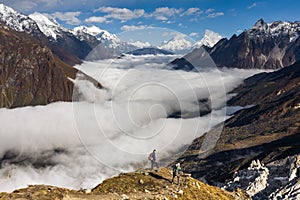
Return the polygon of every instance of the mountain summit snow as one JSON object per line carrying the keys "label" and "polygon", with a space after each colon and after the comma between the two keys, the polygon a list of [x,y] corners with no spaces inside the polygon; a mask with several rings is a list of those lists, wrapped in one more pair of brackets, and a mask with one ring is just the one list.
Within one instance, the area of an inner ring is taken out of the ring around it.
{"label": "mountain summit snow", "polygon": [[188,39],[188,37],[182,34],[178,34],[176,35],[168,41],[163,42],[159,47],[159,48],[179,53],[186,53],[196,48],[199,48],[203,46],[212,47],[220,40],[223,38],[221,35],[210,30],[205,30],[204,37],[203,35],[202,39],[196,42],[192,41],[192,39]]}
{"label": "mountain summit snow", "polygon": [[43,33],[46,36],[54,39],[55,41],[59,35],[60,37],[61,35],[61,31],[69,32],[68,31],[68,30],[59,24],[55,19],[40,13],[36,12],[34,13],[29,15],[30,18],[36,22],[39,28]]}
{"label": "mountain summit snow", "polygon": [[29,17],[18,12],[9,7],[4,5],[5,4],[0,4],[0,21],[1,21],[6,25],[11,28],[19,32],[23,32],[32,33],[38,31],[39,31],[39,29],[35,21],[30,18]]}
{"label": "mountain summit snow", "polygon": [[118,55],[122,53],[125,53],[133,50],[138,49],[138,47],[133,45],[126,42],[121,41],[116,35],[108,32],[109,31],[103,30],[95,26],[88,27],[84,26],[77,26],[79,27],[75,27],[72,32],[73,32],[74,35],[79,36],[83,33],[91,35],[97,38],[97,39],[105,48],[113,53],[113,54]]}
{"label": "mountain summit snow", "polygon": [[295,41],[299,36],[300,34],[300,22],[296,21],[296,22],[276,21],[270,23],[266,23],[263,19],[259,19],[251,29],[247,30],[247,32],[253,36],[255,35],[258,36],[262,36],[276,38],[286,36],[288,36],[291,42]]}
{"label": "mountain summit snow", "polygon": [[223,38],[224,38],[224,37],[217,33],[213,31],[206,29],[203,38],[197,42],[193,45],[193,48],[198,48],[204,45],[208,47],[213,47],[217,42]]}
{"label": "mountain summit snow", "polygon": [[193,43],[189,40],[187,40],[186,36],[182,34],[176,34],[174,37],[167,41],[165,41],[158,47],[162,49],[171,51],[179,53],[185,53],[192,47]]}

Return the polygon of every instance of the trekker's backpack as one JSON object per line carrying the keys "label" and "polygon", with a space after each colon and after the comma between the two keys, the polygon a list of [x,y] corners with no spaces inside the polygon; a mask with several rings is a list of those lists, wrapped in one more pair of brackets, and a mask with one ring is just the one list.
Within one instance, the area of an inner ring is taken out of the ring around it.
{"label": "trekker's backpack", "polygon": [[152,153],[150,153],[148,157],[148,160],[152,161],[153,160]]}
{"label": "trekker's backpack", "polygon": [[178,173],[177,172],[177,166],[175,164],[172,168],[173,175],[174,174]]}

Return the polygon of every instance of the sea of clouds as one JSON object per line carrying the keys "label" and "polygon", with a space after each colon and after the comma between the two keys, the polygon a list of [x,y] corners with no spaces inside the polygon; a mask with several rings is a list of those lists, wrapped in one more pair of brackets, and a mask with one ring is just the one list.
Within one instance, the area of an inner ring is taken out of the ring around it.
{"label": "sea of clouds", "polygon": [[[43,106],[26,107],[13,109],[0,109],[0,158],[2,158],[0,169],[0,191],[9,192],[17,188],[25,187],[30,184],[48,184],[75,189],[84,188],[92,188],[105,179],[121,172],[150,167],[146,157],[155,148],[162,166],[176,159],[193,140],[222,122],[229,117],[226,113],[226,100],[231,97],[228,93],[248,77],[260,71],[254,70],[228,69],[219,70],[213,67],[209,70],[195,72],[190,72],[170,69],[167,64],[177,56],[133,56],[127,55],[121,58],[84,63],[75,67],[102,83],[102,88],[98,88],[92,83],[79,77],[74,81],[75,85],[73,102],[58,102]],[[208,108],[209,112],[204,112],[201,108]]]}

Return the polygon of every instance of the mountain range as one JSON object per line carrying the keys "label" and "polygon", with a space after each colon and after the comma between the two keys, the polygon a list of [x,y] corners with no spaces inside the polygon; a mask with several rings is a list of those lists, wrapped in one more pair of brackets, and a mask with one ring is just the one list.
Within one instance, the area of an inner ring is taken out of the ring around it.
{"label": "mountain range", "polygon": [[[279,69],[294,63],[300,59],[300,22],[284,22],[278,21],[270,23],[266,23],[263,19],[259,19],[252,28],[244,31],[239,35],[233,35],[230,39],[224,38],[220,40],[212,47],[204,46],[204,48],[209,54],[211,58],[215,63],[217,67],[237,68],[248,69]],[[196,48],[185,56],[172,62],[172,64],[177,65],[175,69],[187,69],[186,65],[190,71],[191,69],[192,63],[198,63],[202,60],[198,50]],[[186,57],[196,58],[192,60],[186,60]],[[196,66],[194,67],[200,69]]]}
{"label": "mountain range", "polygon": [[157,48],[159,48],[171,51],[177,53],[186,53],[194,49],[200,48],[200,47],[204,46],[209,47],[213,47],[217,42],[223,38],[221,35],[210,30],[205,30],[205,31],[204,35],[202,39],[196,42],[192,41],[191,39],[184,35],[180,34],[175,35],[174,37],[167,41],[162,42],[162,44]]}
{"label": "mountain range", "polygon": [[229,40],[225,38],[219,41],[213,48],[209,48],[208,50],[212,58],[215,62],[217,66],[222,66],[236,68],[243,68],[247,69],[251,68],[270,69],[276,69],[293,64],[296,61],[300,59],[300,40],[299,36],[300,32],[300,22],[284,22],[278,21],[270,23],[266,23],[263,19],[259,19],[252,28],[243,32],[239,35],[233,35]]}

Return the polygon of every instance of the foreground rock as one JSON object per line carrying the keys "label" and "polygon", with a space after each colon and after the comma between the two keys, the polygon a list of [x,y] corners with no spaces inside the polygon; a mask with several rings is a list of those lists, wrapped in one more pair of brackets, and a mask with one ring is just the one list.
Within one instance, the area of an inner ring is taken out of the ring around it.
{"label": "foreground rock", "polygon": [[243,200],[250,199],[245,193],[240,190],[233,192],[228,192],[216,187],[210,186],[197,180],[192,178],[187,174],[182,176],[182,181],[181,185],[173,184],[171,182],[172,176],[171,169],[163,168],[156,172],[143,170],[131,173],[121,174],[119,176],[112,178],[106,180],[90,191],[88,190],[77,191],[43,185],[30,186],[27,188],[17,190],[9,194],[7,193],[0,193],[0,200],[13,199],[65,199],[63,200],[72,199],[151,199],[181,199],[188,200],[201,199],[205,200],[210,199],[239,199]]}
{"label": "foreground rock", "polygon": [[299,176],[300,172],[300,155],[295,155],[269,163],[266,165],[261,164],[259,160],[255,161],[256,160],[252,161],[251,165],[247,168],[239,171],[234,174],[233,179],[227,182],[224,188],[228,190],[233,190],[236,188],[242,188],[247,193],[255,199],[263,199],[267,197],[269,199],[300,199],[300,180]]}

